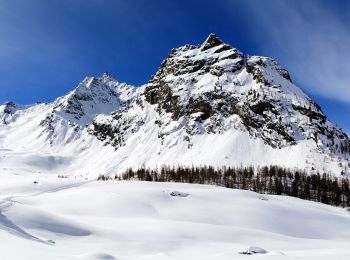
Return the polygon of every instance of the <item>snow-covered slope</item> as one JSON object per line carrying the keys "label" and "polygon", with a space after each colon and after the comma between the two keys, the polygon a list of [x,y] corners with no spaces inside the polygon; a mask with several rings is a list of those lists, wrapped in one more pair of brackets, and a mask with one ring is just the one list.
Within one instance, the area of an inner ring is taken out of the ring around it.
{"label": "snow-covered slope", "polygon": [[[153,259],[245,259],[249,258],[274,259],[326,260],[330,259],[347,260],[350,256],[350,213],[344,209],[288,197],[261,195],[249,191],[235,190],[212,186],[168,183],[116,182],[83,182],[70,179],[58,179],[54,176],[9,176],[5,174],[1,176],[0,189],[0,223],[1,259],[21,260],[26,259],[74,259],[97,260],[116,259],[120,260]],[[250,256],[238,254],[247,250],[251,246],[263,248],[267,253]],[[175,193],[187,194],[187,196],[170,196]],[[39,183],[33,185],[34,180]]]}
{"label": "snow-covered slope", "polygon": [[59,98],[52,103],[27,106],[20,106],[10,102],[0,107],[0,117],[3,121],[0,125],[0,165],[3,171],[19,174],[33,172],[55,173],[65,175],[89,175],[93,176],[98,173],[99,166],[106,164],[106,154],[111,154],[114,149],[106,147],[94,137],[86,132],[86,125],[98,114],[109,114],[113,111],[120,111],[126,108],[138,94],[139,89],[116,81],[107,73],[98,78],[92,77],[85,78],[74,90],[67,95]]}
{"label": "snow-covered slope", "polygon": [[95,177],[100,174],[115,174],[129,167],[155,167],[165,164],[185,165],[202,164],[217,166],[230,165],[279,165],[289,167],[297,167],[311,171],[327,171],[336,174],[347,171],[350,148],[349,137],[329,121],[318,106],[293,83],[288,72],[271,58],[247,55],[226,44],[212,33],[201,45],[188,45],[172,50],[150,81],[142,87],[135,87],[115,81],[109,74],[84,79],[73,91],[51,103],[24,106],[8,103],[0,107],[0,146],[2,158],[0,166],[11,172],[46,171],[59,174]]}
{"label": "snow-covered slope", "polygon": [[178,164],[210,164],[215,166],[248,164],[253,165],[274,164],[311,169],[330,170],[339,173],[347,163],[346,159],[349,153],[350,141],[344,133],[329,122],[319,107],[297,87],[292,83],[288,72],[270,58],[244,55],[236,49],[229,46],[212,34],[199,46],[187,45],[173,50],[147,85],[141,96],[125,111],[121,111],[111,116],[98,116],[88,130],[101,140],[116,147],[120,166],[152,166],[169,163]]}
{"label": "snow-covered slope", "polygon": [[135,96],[134,96],[137,89],[124,83],[120,83],[113,79],[111,75],[105,72],[100,78],[90,77],[85,78],[75,89],[66,96],[57,99],[53,105],[53,112],[70,121],[83,125],[89,124],[97,114],[110,114],[111,112],[121,110],[129,105]]}

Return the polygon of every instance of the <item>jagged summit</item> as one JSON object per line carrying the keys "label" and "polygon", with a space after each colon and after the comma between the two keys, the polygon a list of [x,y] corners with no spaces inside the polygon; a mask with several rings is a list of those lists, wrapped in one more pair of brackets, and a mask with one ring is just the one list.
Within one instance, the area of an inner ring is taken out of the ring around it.
{"label": "jagged summit", "polygon": [[[50,108],[43,119],[41,120],[40,125],[43,129],[41,135],[46,135],[48,140],[50,140],[50,145],[54,145],[69,140],[74,140],[80,138],[80,131],[84,129],[87,125],[91,123],[97,115],[109,115],[113,112],[125,109],[133,99],[136,92],[135,88],[124,83],[120,83],[113,78],[110,73],[105,73],[99,77],[86,77],[75,89],[65,96],[59,98],[49,106]],[[74,131],[69,131],[69,129],[74,129]]]}
{"label": "jagged summit", "polygon": [[0,105],[0,125],[2,123],[6,125],[12,122],[14,119],[16,112],[17,112],[31,107],[35,105],[19,105],[13,102],[13,101],[10,101],[6,102],[2,105]]}
{"label": "jagged summit", "polygon": [[3,106],[4,106],[3,109],[4,113],[10,114],[14,112],[17,106],[14,102],[10,101],[6,102],[5,102]]}
{"label": "jagged summit", "polygon": [[102,75],[102,77],[104,77],[109,78],[113,76],[107,71],[105,71]]}
{"label": "jagged summit", "polygon": [[204,42],[201,46],[200,50],[204,51],[213,47],[223,44],[224,42],[220,39],[213,33],[211,33]]}
{"label": "jagged summit", "polygon": [[107,71],[105,71],[100,78],[105,82],[111,81],[115,82],[119,82],[112,76],[112,74]]}
{"label": "jagged summit", "polygon": [[[10,114],[1,114],[9,136],[20,129],[26,129],[28,123],[33,121],[30,138],[24,138],[31,148],[47,146],[50,152],[57,147],[64,150],[73,145],[75,150],[82,146],[85,154],[101,155],[98,165],[108,173],[129,167],[154,166],[165,164],[178,165],[252,165],[256,166],[272,164],[309,170],[346,172],[350,150],[350,141],[347,135],[329,121],[319,106],[293,83],[287,70],[270,58],[245,54],[223,42],[216,35],[211,34],[202,45],[186,45],[173,49],[147,84],[141,87],[134,87],[117,81],[108,72],[99,77],[87,77],[71,92],[50,104],[40,104],[24,109],[16,109]],[[85,143],[93,143],[101,148],[91,148]],[[108,150],[108,157],[103,153],[106,149],[114,149],[114,153]]]}
{"label": "jagged summit", "polygon": [[[128,145],[128,140],[139,133],[143,133],[143,128],[156,130],[157,136],[155,142],[160,142],[159,153],[166,154],[169,148],[185,146],[189,154],[193,150],[207,149],[198,144],[198,139],[205,143],[204,139],[210,140],[212,136],[222,136],[244,133],[249,135],[250,142],[261,141],[266,145],[274,149],[286,149],[294,146],[299,147],[304,142],[311,142],[314,149],[322,153],[344,154],[350,151],[350,142],[346,134],[329,122],[318,105],[293,84],[288,71],[271,58],[247,55],[226,44],[212,33],[201,46],[187,45],[174,49],[162,63],[158,70],[146,86],[139,99],[126,111],[116,113],[112,116],[98,117],[89,131],[101,140],[119,149]],[[151,119],[147,113],[153,113]],[[259,149],[250,147],[245,149]],[[232,145],[237,144],[235,140]]]}

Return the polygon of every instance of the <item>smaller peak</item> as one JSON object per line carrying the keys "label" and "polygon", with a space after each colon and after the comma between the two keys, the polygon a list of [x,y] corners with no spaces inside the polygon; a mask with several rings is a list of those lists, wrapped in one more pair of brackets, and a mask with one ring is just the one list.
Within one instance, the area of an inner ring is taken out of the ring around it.
{"label": "smaller peak", "polygon": [[107,71],[103,73],[100,79],[102,79],[102,82],[107,83],[112,81],[115,82],[120,83]]}
{"label": "smaller peak", "polygon": [[4,110],[3,111],[8,114],[12,114],[17,108],[17,106],[14,102],[10,101],[6,102],[5,102],[3,106],[4,106]]}
{"label": "smaller peak", "polygon": [[17,103],[16,105],[13,101],[7,101],[9,102],[5,102],[4,105],[6,108],[12,109],[17,107]]}
{"label": "smaller peak", "polygon": [[106,71],[102,74],[102,78],[105,79],[113,79],[113,76],[107,71]]}
{"label": "smaller peak", "polygon": [[222,43],[223,43],[221,39],[219,39],[219,37],[214,33],[210,33],[205,42],[212,41],[218,41]]}
{"label": "smaller peak", "polygon": [[4,103],[4,105],[9,106],[16,106],[16,104],[12,101],[8,101]]}
{"label": "smaller peak", "polygon": [[201,46],[201,50],[204,51],[213,47],[223,44],[224,42],[220,39],[213,33],[211,33],[204,42]]}

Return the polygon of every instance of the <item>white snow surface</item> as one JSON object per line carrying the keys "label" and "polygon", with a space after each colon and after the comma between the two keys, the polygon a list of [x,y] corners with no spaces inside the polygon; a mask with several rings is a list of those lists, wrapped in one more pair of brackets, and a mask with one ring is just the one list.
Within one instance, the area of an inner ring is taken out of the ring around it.
{"label": "white snow surface", "polygon": [[[2,173],[0,177],[0,219],[1,259],[21,260],[60,259],[153,259],[241,259],[254,258],[265,259],[346,260],[350,258],[350,212],[344,209],[289,197],[263,195],[269,200],[260,200],[260,195],[249,191],[235,190],[214,186],[187,184],[107,181],[105,182],[64,179],[45,174],[31,174],[23,176]],[[239,252],[255,251],[251,248],[260,248],[267,251],[263,254],[244,255]],[[176,191],[187,196],[170,196],[171,191]]]}

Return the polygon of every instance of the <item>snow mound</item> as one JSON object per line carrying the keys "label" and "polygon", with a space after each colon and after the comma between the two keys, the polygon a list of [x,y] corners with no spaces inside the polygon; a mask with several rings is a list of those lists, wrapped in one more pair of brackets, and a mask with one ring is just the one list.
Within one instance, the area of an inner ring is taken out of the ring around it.
{"label": "snow mound", "polygon": [[169,192],[170,197],[171,196],[178,197],[188,197],[189,195],[190,194],[178,191],[173,191]]}
{"label": "snow mound", "polygon": [[254,246],[250,246],[247,251],[248,252],[252,254],[265,254],[268,252],[264,249],[259,247]]}
{"label": "snow mound", "polygon": [[95,253],[91,254],[86,254],[79,256],[79,259],[90,260],[117,260],[117,258],[116,258],[112,255],[104,253]]}
{"label": "snow mound", "polygon": [[258,197],[260,200],[267,201],[268,201],[268,198],[265,196],[260,196]]}
{"label": "snow mound", "polygon": [[246,251],[239,253],[242,254],[250,255],[255,254],[267,254],[268,252],[268,251],[262,248],[254,246],[250,246]]}

